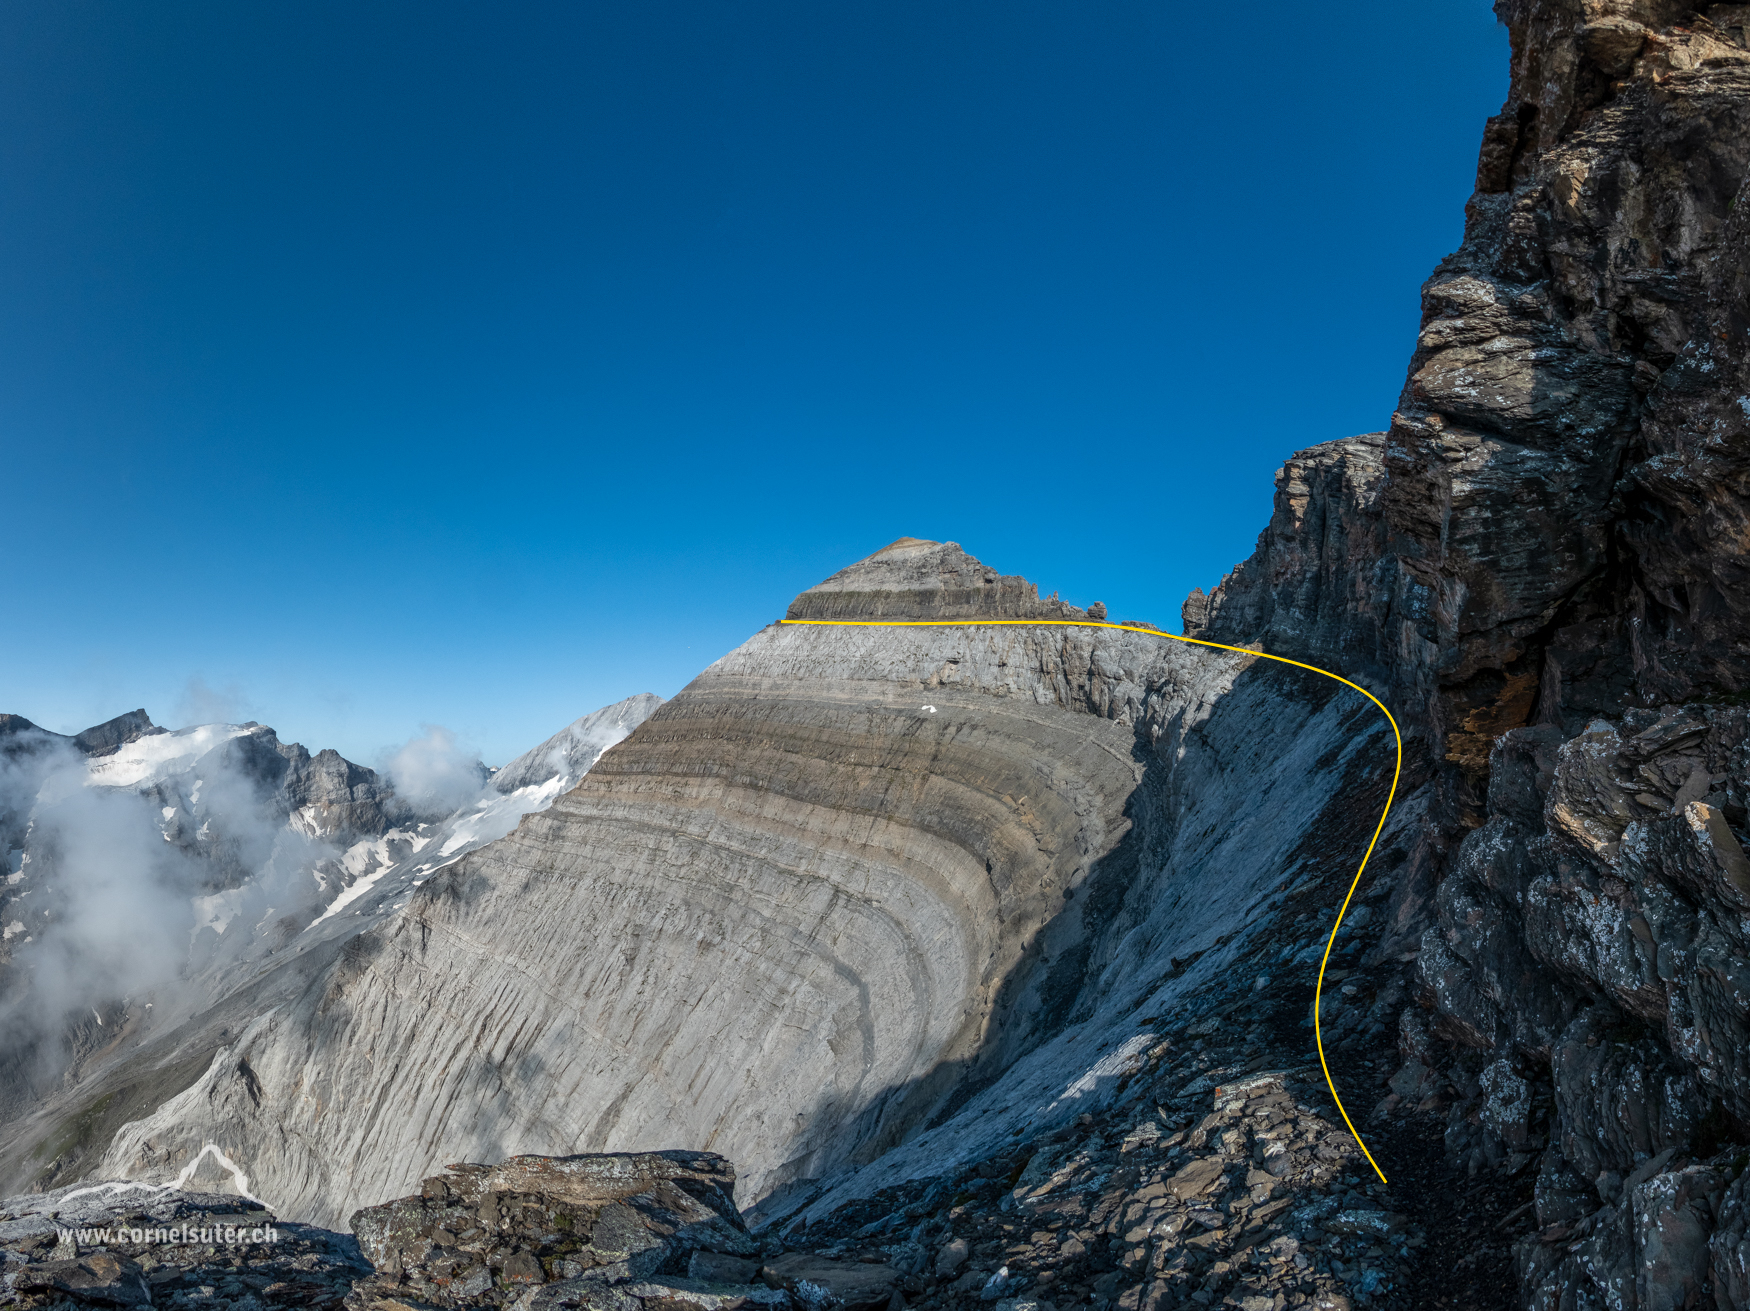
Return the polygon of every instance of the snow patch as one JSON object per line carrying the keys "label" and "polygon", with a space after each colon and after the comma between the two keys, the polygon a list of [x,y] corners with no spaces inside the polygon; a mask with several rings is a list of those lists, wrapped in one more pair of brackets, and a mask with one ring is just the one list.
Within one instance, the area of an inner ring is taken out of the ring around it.
{"label": "snow patch", "polygon": [[186,772],[198,758],[225,742],[247,734],[251,730],[240,726],[215,724],[165,733],[154,733],[124,745],[112,755],[89,763],[86,786],[131,787],[147,781]]}

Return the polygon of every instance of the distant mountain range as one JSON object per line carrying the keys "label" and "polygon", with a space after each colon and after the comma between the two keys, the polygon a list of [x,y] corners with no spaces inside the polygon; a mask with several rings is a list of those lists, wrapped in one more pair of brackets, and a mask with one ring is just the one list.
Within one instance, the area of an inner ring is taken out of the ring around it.
{"label": "distant mountain range", "polygon": [[210,724],[169,731],[138,709],[71,736],[51,732],[16,714],[0,715],[0,849],[6,862],[0,905],[0,1115],[20,1114],[59,1082],[78,1078],[91,1054],[112,1049],[119,1033],[136,1042],[213,1004],[289,947],[369,926],[437,870],[511,831],[525,814],[545,808],[662,703],[643,693],[583,717],[494,774],[482,769],[478,793],[455,809],[435,809],[399,796],[388,779],[327,749],[313,754],[261,724]]}

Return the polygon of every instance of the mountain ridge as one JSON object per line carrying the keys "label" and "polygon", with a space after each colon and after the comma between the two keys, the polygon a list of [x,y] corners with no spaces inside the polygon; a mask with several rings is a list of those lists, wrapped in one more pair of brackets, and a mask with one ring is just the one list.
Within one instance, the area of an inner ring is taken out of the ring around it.
{"label": "mountain ridge", "polygon": [[[1351,779],[1389,771],[1376,711],[1365,724],[1307,673],[1133,633],[1093,628],[848,628],[772,625],[706,669],[546,811],[427,882],[396,917],[355,938],[274,1014],[259,1013],[186,1095],[118,1136],[100,1169],[119,1177],[152,1178],[209,1139],[225,1142],[285,1213],[327,1222],[415,1183],[430,1162],[498,1153],[645,1149],[678,1136],[737,1159],[751,1201],[811,1178],[901,1161],[890,1150],[966,1115],[1025,1065],[1029,1101],[1052,1124],[1112,1095],[1107,1077],[1075,1092],[1087,1068],[1068,1029],[1092,1025],[1123,1051],[1143,1040],[1117,990],[1158,991],[1137,950],[1189,998],[1272,922],[1238,903],[1280,901],[1288,881],[1312,887],[1302,821],[1353,807]],[[853,566],[850,614],[940,614],[969,570],[1000,607],[1029,594],[949,544],[915,542]],[[1195,869],[1232,871],[1228,895],[1209,905],[1198,899]],[[1263,798],[1267,816],[1237,830],[1229,817]],[[1006,1105],[1001,1133],[1026,1123],[1028,1108]],[[940,1134],[910,1167],[941,1165]],[[364,1058],[384,1045],[400,1053],[393,1068]],[[466,1017],[471,1040],[433,1016]],[[282,1144],[323,1142],[321,1158]],[[883,1170],[845,1188],[880,1188]],[[315,1103],[293,1092],[320,1079]],[[1297,723],[1291,751],[1276,738]]]}

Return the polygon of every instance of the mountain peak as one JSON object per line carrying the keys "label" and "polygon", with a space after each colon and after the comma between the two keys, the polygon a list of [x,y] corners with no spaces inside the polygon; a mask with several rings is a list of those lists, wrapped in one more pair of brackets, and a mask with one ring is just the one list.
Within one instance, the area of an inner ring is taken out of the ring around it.
{"label": "mountain peak", "polygon": [[123,746],[141,737],[163,733],[167,731],[153,724],[148,714],[142,707],[115,717],[103,723],[84,730],[73,738],[74,745],[88,756],[101,757],[113,754]]}
{"label": "mountain peak", "polygon": [[800,594],[786,612],[787,619],[875,619],[1076,618],[1083,612],[1054,599],[1040,601],[1036,585],[1019,576],[1002,575],[966,552],[958,543],[903,537]]}

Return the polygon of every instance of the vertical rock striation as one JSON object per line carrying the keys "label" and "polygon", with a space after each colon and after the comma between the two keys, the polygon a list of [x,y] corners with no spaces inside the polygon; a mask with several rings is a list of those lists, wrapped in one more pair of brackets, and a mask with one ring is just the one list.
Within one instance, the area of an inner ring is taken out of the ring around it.
{"label": "vertical rock striation", "polygon": [[1450,1145],[1472,1169],[1535,1172],[1537,1230],[1518,1247],[1526,1295],[1535,1306],[1743,1304],[1744,1177],[1726,1145],[1750,1143],[1750,975],[1745,964],[1747,723],[1739,703],[1750,682],[1750,295],[1745,180],[1750,170],[1750,7],[1655,0],[1499,0],[1513,46],[1510,98],[1486,127],[1464,242],[1424,286],[1422,329],[1389,431],[1304,451],[1279,474],[1276,512],[1253,557],[1185,612],[1187,632],[1364,669],[1387,685],[1433,771],[1426,793],[1431,824],[1398,893],[1387,951],[1415,946],[1426,1009],[1405,1016],[1405,1057],[1446,1067]]}

